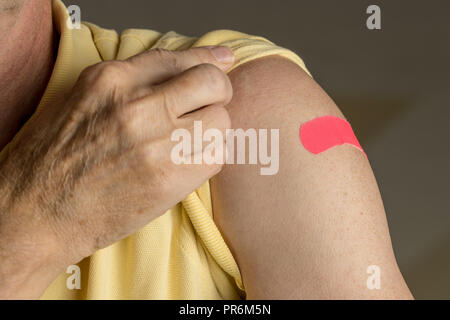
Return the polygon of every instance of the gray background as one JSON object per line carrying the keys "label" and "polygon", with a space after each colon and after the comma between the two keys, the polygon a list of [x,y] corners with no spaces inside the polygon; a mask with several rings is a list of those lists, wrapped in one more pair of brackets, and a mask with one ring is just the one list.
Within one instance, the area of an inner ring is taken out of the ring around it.
{"label": "gray background", "polygon": [[[450,150],[449,145],[450,95],[448,73],[450,69],[450,24],[449,20],[450,4],[449,0],[415,1],[316,0],[312,1],[294,0],[207,0],[134,0],[122,1],[100,0],[64,0],[66,5],[76,4],[81,7],[82,19],[120,31],[127,28],[148,28],[163,32],[173,30],[186,35],[197,36],[214,29],[232,29],[266,37],[279,45],[292,49],[302,57],[315,78],[337,103],[351,122],[372,163],[384,199],[394,247],[399,264],[408,284],[416,298],[450,298],[450,210],[449,197],[450,169]],[[380,5],[382,15],[382,31],[369,31],[366,27],[366,8],[371,4]]]}

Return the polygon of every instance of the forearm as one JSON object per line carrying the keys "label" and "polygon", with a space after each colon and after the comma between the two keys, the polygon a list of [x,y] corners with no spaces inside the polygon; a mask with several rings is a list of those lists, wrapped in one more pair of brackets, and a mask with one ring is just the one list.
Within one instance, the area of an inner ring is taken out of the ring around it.
{"label": "forearm", "polygon": [[63,271],[66,257],[61,243],[59,243],[49,224],[45,223],[37,208],[27,208],[31,202],[22,204],[23,196],[13,197],[13,187],[2,180],[0,188],[2,196],[0,203],[1,210],[0,219],[0,299],[37,299],[57,276]]}
{"label": "forearm", "polygon": [[0,300],[7,299],[38,299],[57,276],[64,270],[46,253],[46,249],[40,248],[34,251],[34,245],[27,249],[22,246],[19,247],[14,244],[15,239],[10,237],[6,237],[2,234],[0,237],[1,264],[0,265]]}

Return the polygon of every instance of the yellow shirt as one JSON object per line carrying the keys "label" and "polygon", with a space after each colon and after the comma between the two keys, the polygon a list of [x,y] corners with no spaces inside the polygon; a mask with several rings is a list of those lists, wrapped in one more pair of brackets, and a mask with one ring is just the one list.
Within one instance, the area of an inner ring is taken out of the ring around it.
{"label": "yellow shirt", "polygon": [[[44,293],[42,299],[238,299],[246,297],[239,269],[213,220],[209,184],[205,183],[201,188],[197,190],[176,206],[129,237],[99,251],[78,264],[81,271],[81,289],[69,290],[65,282],[72,274],[62,273]],[[217,45],[229,46],[234,52],[236,61],[231,70],[253,59],[271,55],[280,55],[289,59],[306,70],[302,60],[292,52],[277,46],[266,39],[228,30],[219,30],[210,32],[198,38],[188,37],[172,32],[164,34],[151,30],[131,29],[125,31],[119,36],[115,31],[103,29],[89,23],[82,23],[80,29],[68,28],[66,23],[69,18],[66,8],[60,0],[53,0],[53,14],[55,26],[60,34],[58,55],[50,81],[35,114],[53,102],[57,94],[70,90],[82,70],[88,66],[99,62],[113,59],[121,60],[153,48],[161,48],[171,50],[180,50],[198,46]]]}

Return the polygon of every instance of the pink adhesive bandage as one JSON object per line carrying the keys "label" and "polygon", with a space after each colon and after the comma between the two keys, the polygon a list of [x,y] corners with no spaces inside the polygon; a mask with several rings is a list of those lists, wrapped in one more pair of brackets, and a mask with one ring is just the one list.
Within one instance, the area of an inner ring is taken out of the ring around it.
{"label": "pink adhesive bandage", "polygon": [[300,128],[300,139],[304,147],[313,154],[319,154],[335,146],[346,144],[352,145],[362,151],[366,156],[355,135],[349,122],[341,118],[334,116],[322,116],[305,123]]}

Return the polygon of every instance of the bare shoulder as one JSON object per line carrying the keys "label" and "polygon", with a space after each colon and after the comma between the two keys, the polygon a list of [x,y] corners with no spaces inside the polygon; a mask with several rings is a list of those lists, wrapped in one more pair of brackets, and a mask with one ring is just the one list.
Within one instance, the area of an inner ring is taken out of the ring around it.
{"label": "bare shoulder", "polygon": [[[220,174],[211,180],[214,216],[241,269],[248,296],[254,298],[408,298],[410,294],[398,269],[392,248],[382,200],[369,162],[363,152],[349,145],[339,145],[319,154],[314,154],[305,149],[299,138],[299,129],[302,124],[321,116],[344,117],[333,101],[307,73],[291,61],[277,56],[269,56],[245,64],[232,71],[229,75],[233,86],[233,99],[228,107],[233,128],[278,130],[279,136],[278,146],[279,170],[274,175],[261,175],[262,163],[240,165],[236,164],[226,165]],[[370,266],[378,266],[383,273],[383,282],[380,290],[370,290],[367,286],[367,271]]]}
{"label": "bare shoulder", "polygon": [[[242,100],[247,99],[252,100],[256,98],[259,102],[264,101],[268,101],[254,108],[264,108],[277,107],[279,112],[283,108],[287,108],[293,103],[297,104],[299,98],[305,105],[301,109],[305,117],[312,116],[322,113],[330,113],[343,116],[334,103],[308,73],[295,63],[281,56],[269,56],[264,58],[256,59],[237,68],[230,73],[230,77],[233,85],[235,99],[231,105],[233,107]],[[284,101],[278,101],[281,97]],[[300,105],[295,107],[299,109]]]}

